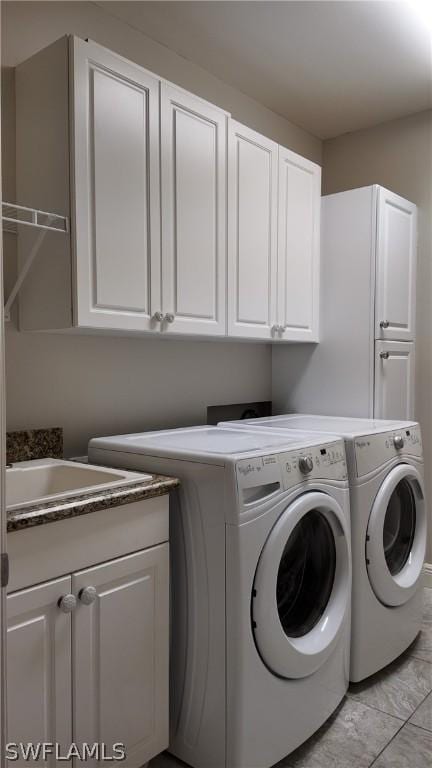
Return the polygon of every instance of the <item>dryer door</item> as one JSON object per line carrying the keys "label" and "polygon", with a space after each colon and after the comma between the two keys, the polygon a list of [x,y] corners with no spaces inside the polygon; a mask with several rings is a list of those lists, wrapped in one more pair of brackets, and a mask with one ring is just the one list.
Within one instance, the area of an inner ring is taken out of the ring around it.
{"label": "dryer door", "polygon": [[406,602],[417,589],[424,561],[426,548],[426,509],[423,483],[420,475],[416,468],[408,464],[400,464],[387,475],[378,492],[372,508],[368,524],[366,546],[366,561],[369,578],[374,593],[383,604],[389,606],[398,606]]}
{"label": "dryer door", "polygon": [[307,492],[287,507],[278,519],[268,537],[261,554],[256,571],[251,606],[252,625],[256,646],[265,665],[277,675],[287,678],[302,678],[316,671],[330,655],[344,628],[350,601],[351,580],[350,537],[349,527],[341,508],[331,496],[320,492]]}

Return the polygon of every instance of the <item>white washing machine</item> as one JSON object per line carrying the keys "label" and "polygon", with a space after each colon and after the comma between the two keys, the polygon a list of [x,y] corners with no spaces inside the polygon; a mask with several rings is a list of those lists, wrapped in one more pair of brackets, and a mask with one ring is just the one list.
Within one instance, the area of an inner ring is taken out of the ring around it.
{"label": "white washing machine", "polygon": [[177,476],[182,483],[171,499],[170,538],[172,560],[171,727],[170,751],[195,768],[266,768],[286,756],[322,725],[342,699],[348,686],[349,666],[351,577],[349,499],[344,443],[339,439],[293,433],[289,436],[265,431],[202,426],[159,432],[95,439],[89,443],[89,459],[93,463]]}
{"label": "white washing machine", "polygon": [[420,630],[422,614],[422,569],[424,562],[427,538],[427,513],[423,477],[423,459],[420,427],[418,423],[306,415],[284,415],[242,422],[245,428],[257,427],[284,430],[311,430],[323,435],[329,433],[338,434],[345,440],[350,486],[353,575],[352,613],[352,634],[350,680],[360,681],[384,667],[402,653],[413,641]]}

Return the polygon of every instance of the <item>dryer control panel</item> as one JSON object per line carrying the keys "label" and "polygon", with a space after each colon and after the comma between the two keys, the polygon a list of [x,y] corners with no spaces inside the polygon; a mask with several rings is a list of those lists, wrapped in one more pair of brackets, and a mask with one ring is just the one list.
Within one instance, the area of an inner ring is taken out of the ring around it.
{"label": "dryer control panel", "polygon": [[251,503],[265,497],[277,489],[286,490],[306,481],[329,480],[347,480],[347,468],[344,444],[343,440],[333,440],[311,447],[299,448],[289,451],[241,460],[236,465],[237,484],[239,492],[243,492],[244,503]]}
{"label": "dryer control panel", "polygon": [[420,425],[415,425],[382,433],[357,437],[354,442],[356,473],[357,477],[363,477],[392,459],[413,456],[421,459],[423,455]]}

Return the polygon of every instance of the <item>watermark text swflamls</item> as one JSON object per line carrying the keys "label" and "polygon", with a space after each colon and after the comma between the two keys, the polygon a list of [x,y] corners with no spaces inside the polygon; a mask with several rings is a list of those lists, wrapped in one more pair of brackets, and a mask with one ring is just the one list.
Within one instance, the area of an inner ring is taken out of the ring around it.
{"label": "watermark text swflamls", "polygon": [[21,760],[25,762],[40,761],[45,761],[53,755],[56,761],[69,761],[74,758],[80,761],[85,761],[90,759],[94,759],[98,761],[124,761],[126,758],[126,749],[124,744],[120,742],[109,745],[103,743],[89,743],[85,742],[78,744],[74,742],[65,748],[64,745],[54,742],[40,742],[36,743],[26,742],[8,742],[5,748],[5,758],[9,761],[16,761]]}

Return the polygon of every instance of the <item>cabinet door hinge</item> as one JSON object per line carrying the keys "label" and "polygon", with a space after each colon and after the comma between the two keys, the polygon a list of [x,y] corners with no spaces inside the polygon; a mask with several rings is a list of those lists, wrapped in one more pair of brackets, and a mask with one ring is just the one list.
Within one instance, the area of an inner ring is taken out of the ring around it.
{"label": "cabinet door hinge", "polygon": [[7,587],[9,580],[9,558],[7,553],[0,553],[0,587],[3,588]]}

